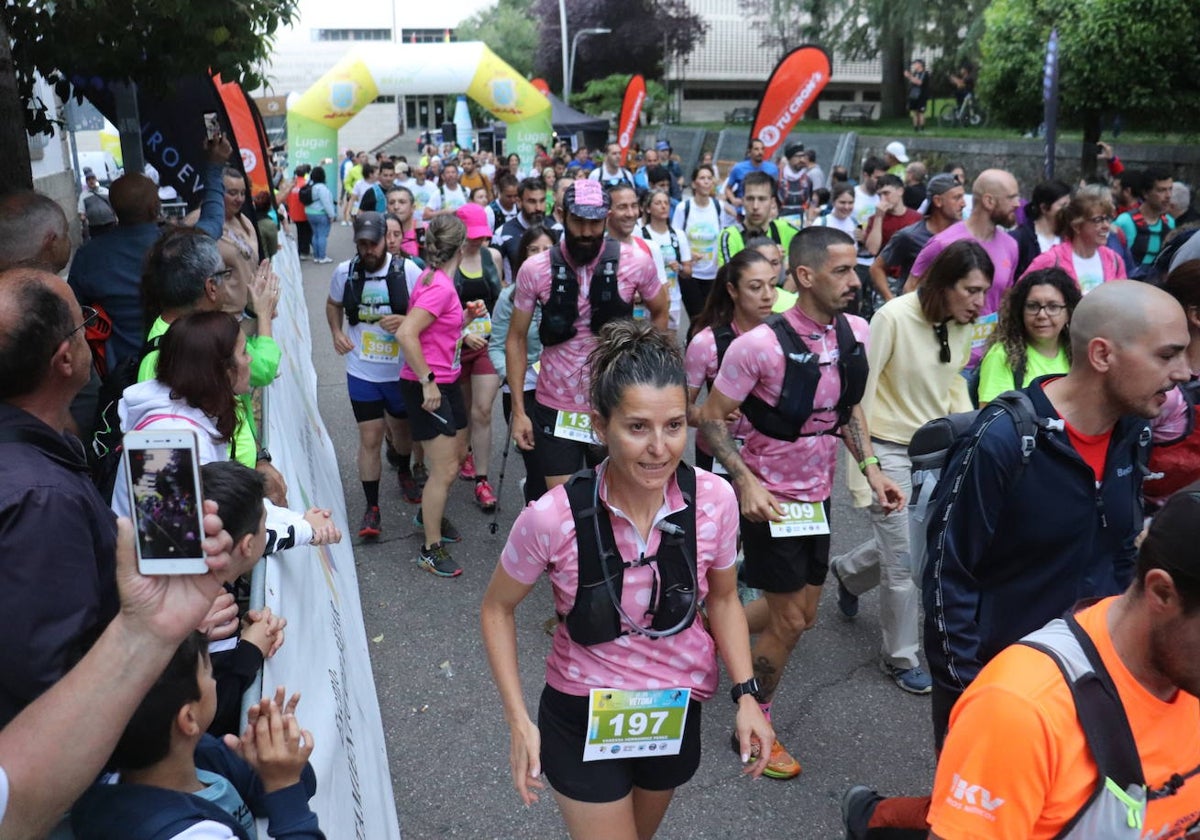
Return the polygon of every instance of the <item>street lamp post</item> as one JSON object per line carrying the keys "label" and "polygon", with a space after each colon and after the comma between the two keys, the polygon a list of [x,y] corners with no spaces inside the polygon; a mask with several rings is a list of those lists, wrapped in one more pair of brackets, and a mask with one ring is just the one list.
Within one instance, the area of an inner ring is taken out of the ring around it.
{"label": "street lamp post", "polygon": [[568,70],[565,78],[563,100],[565,104],[569,104],[569,97],[572,89],[574,68],[578,45],[581,38],[593,35],[603,35],[612,33],[610,28],[585,28],[575,33],[572,40]]}

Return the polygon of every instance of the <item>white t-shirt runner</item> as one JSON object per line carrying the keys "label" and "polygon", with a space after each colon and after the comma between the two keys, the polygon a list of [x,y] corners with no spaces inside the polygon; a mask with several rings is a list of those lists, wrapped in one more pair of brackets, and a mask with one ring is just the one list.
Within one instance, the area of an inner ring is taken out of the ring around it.
{"label": "white t-shirt runner", "polygon": [[[358,324],[344,323],[344,331],[355,347],[345,355],[347,374],[371,382],[389,382],[398,380],[401,365],[404,361],[397,338],[377,325],[381,317],[393,313],[388,296],[386,277],[393,258],[390,254],[381,269],[367,274],[360,302]],[[329,295],[331,300],[341,303],[353,260],[340,263],[332,273]],[[410,295],[420,275],[420,270],[412,260],[405,260],[406,281]]]}
{"label": "white t-shirt runner", "polygon": [[[646,224],[644,232],[649,234],[648,241],[658,246],[666,281],[669,291],[669,327],[674,330],[679,328],[682,312],[682,299],[677,270],[670,268],[672,261],[681,263],[691,260],[691,249],[687,238],[674,228],[665,233],[659,233]],[[679,246],[678,255],[671,241],[672,231]],[[643,228],[640,224],[634,234],[644,237]]]}
{"label": "white t-shirt runner", "polygon": [[444,186],[440,188],[434,187],[428,201],[428,207],[434,211],[447,210],[456,210],[469,202],[469,196],[461,186],[452,189]]}
{"label": "white t-shirt runner", "polygon": [[688,199],[678,204],[672,218],[672,227],[683,233],[682,239],[686,242],[693,259],[693,277],[702,280],[714,280],[718,271],[717,256],[717,248],[721,225],[720,215],[712,198],[703,208],[692,199]]}

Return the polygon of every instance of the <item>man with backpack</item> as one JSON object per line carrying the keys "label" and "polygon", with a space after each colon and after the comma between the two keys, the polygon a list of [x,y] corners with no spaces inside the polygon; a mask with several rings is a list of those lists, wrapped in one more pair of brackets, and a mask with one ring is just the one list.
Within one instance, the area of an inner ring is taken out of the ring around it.
{"label": "man with backpack", "polygon": [[1170,172],[1152,167],[1143,173],[1141,181],[1141,204],[1136,208],[1120,214],[1113,223],[1113,231],[1122,244],[1127,247],[1134,263],[1134,271],[1129,275],[1134,279],[1142,279],[1153,274],[1153,265],[1169,234],[1175,227],[1175,220],[1167,213],[1173,186],[1173,180]]}
{"label": "man with backpack", "polygon": [[[1065,837],[1120,839],[1180,838],[1190,833],[1200,814],[1200,733],[1198,729],[1200,678],[1196,665],[1200,655],[1200,570],[1195,547],[1200,538],[1200,487],[1193,485],[1172,498],[1154,520],[1139,551],[1133,582],[1121,596],[1106,598],[1025,636],[986,665],[955,707],[930,799],[882,800],[864,785],[851,788],[842,800],[847,839]],[[907,820],[894,819],[897,800],[910,808]]]}
{"label": "man with backpack", "polygon": [[[305,205],[311,202],[311,187],[306,188],[311,167],[307,164],[299,164],[294,171],[294,179],[288,192],[285,202],[289,218],[295,225],[297,233],[297,244],[300,260],[308,260],[311,252],[312,229],[307,217]],[[309,199],[308,203],[301,195],[303,190]]]}
{"label": "man with backpack", "polygon": [[89,167],[85,172],[85,186],[78,199],[78,212],[87,236],[94,236],[104,233],[116,225],[117,218],[109,198],[109,190],[99,184],[99,179]]}
{"label": "man with backpack", "polygon": [[[768,718],[781,675],[800,636],[815,623],[822,588],[829,569],[831,492],[840,436],[884,511],[899,510],[905,501],[899,487],[880,470],[860,403],[866,387],[868,326],[865,320],[844,314],[858,293],[854,241],[835,228],[814,227],[799,231],[791,241],[789,270],[799,292],[796,305],[732,341],[700,413],[699,431],[738,491],[741,511],[740,527],[745,559],[741,574],[745,585],[764,590],[764,598],[746,605],[749,630],[758,636],[752,652],[759,702]],[[802,772],[799,763],[776,740],[765,773],[772,778],[790,779]],[[726,420],[737,409],[753,426],[740,452],[730,435]],[[753,194],[749,175],[746,195]]]}
{"label": "man with backpack", "polygon": [[1066,377],[1041,377],[1024,390],[1034,411],[1031,424],[1008,402],[985,408],[949,452],[930,506],[927,562],[924,575],[925,649],[934,683],[932,708],[935,743],[941,744],[953,704],[987,661],[1008,645],[1062,613],[1080,599],[1117,594],[1133,579],[1134,541],[1142,527],[1142,485],[1152,433],[1146,421],[1159,415],[1171,389],[1191,378],[1185,352],[1190,339],[1184,312],[1176,301],[1160,289],[1132,281],[1112,281],[1091,292],[1076,309],[1071,323],[1072,365]]}
{"label": "man with backpack", "polygon": [[379,490],[382,471],[381,447],[386,429],[399,456],[398,479],[403,496],[411,503],[420,503],[421,493],[411,473],[411,434],[407,423],[408,412],[399,388],[399,375],[404,359],[395,335],[408,311],[409,297],[422,269],[415,260],[387,253],[387,227],[383,215],[370,211],[359,212],[354,223],[356,256],[339,264],[333,273],[325,312],[336,352],[345,357],[349,395],[359,434],[358,469],[367,505],[358,534],[365,538],[377,538],[381,532]]}

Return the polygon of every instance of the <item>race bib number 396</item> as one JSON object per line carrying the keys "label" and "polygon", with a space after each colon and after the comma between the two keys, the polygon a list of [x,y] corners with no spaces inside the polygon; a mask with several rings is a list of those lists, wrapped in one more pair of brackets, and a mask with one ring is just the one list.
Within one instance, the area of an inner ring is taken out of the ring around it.
{"label": "race bib number 396", "polygon": [[680,752],[690,697],[690,689],[686,688],[629,691],[614,689],[593,689],[589,696],[588,731],[582,761],[676,755]]}

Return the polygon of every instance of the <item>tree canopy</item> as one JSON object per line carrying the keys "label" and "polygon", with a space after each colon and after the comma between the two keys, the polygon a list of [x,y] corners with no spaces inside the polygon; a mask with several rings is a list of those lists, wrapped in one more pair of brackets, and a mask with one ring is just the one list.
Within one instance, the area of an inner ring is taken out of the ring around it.
{"label": "tree canopy", "polygon": [[60,100],[70,97],[72,80],[132,81],[151,92],[166,96],[174,79],[211,70],[250,89],[261,85],[260,66],[271,54],[271,36],[295,17],[298,0],[129,0],[117,4],[108,0],[79,0],[51,3],[40,0],[8,0],[0,13],[0,153],[4,176],[16,176],[16,180],[0,179],[4,183],[29,183],[29,157],[22,128],[32,133],[52,133],[54,124],[48,115],[48,104],[34,96],[34,83],[38,74],[52,84]]}
{"label": "tree canopy", "polygon": [[[569,36],[585,28],[609,28],[612,34],[580,40],[574,73],[577,89],[582,88],[587,80],[603,78],[611,75],[641,73],[649,79],[663,78],[664,52],[673,57],[686,55],[699,45],[707,28],[701,17],[690,10],[686,0],[566,0]],[[556,91],[562,88],[561,33],[558,0],[534,0],[534,14],[541,23],[540,38],[534,68]]]}
{"label": "tree canopy", "polygon": [[524,77],[530,77],[534,68],[534,57],[539,45],[538,27],[531,10],[533,0],[500,0],[497,4],[480,11],[460,23],[456,29],[456,38],[461,41],[481,40]]}
{"label": "tree canopy", "polygon": [[[602,114],[606,112],[619,114],[623,101],[625,90],[633,74],[621,73],[589,81],[582,91],[575,93],[572,98],[573,105],[590,114]],[[653,122],[656,111],[667,103],[667,91],[663,85],[653,80],[646,80],[646,98],[642,106],[642,112],[648,121]]]}
{"label": "tree canopy", "polygon": [[986,14],[986,28],[981,44],[982,58],[978,89],[992,116],[1019,128],[1037,126],[1042,120],[1042,79],[1046,44],[1053,27],[1058,28],[1060,118],[1066,123],[1084,126],[1104,113],[1118,113],[1147,127],[1168,128],[1178,124],[1180,114],[1194,114],[1200,106],[1200,57],[1192,46],[1200,41],[1200,4],[1170,0],[994,0]]}

